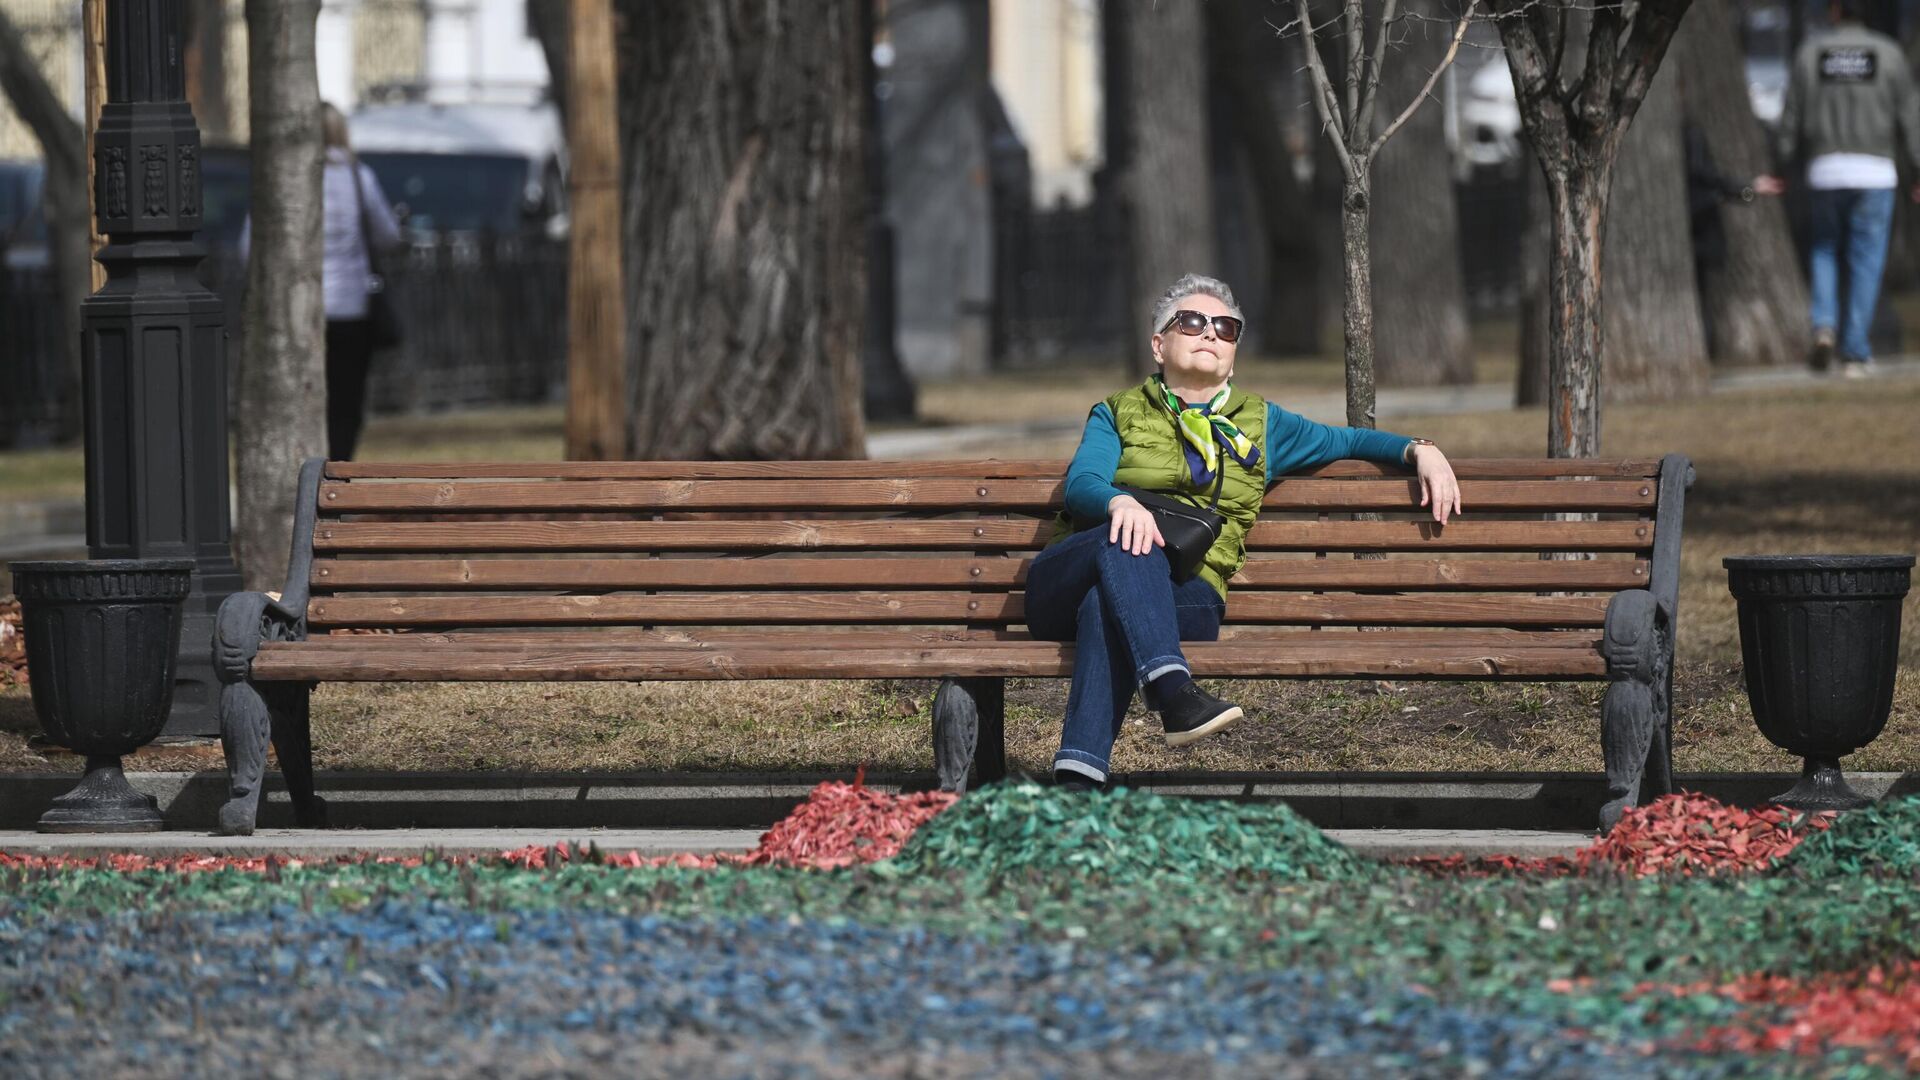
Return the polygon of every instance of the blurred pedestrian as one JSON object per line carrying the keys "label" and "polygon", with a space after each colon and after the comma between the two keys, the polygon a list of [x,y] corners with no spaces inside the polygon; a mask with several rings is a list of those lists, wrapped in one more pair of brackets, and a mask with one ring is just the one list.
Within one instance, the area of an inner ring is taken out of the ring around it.
{"label": "blurred pedestrian", "polygon": [[[381,256],[397,247],[401,240],[398,221],[373,171],[352,153],[345,116],[331,104],[321,105],[324,158],[322,182],[322,270],[325,317],[328,459],[352,460],[364,425],[366,385],[373,352],[398,343],[398,332],[384,293],[385,281],[378,271]],[[239,253],[244,262],[250,246],[250,218],[242,230]]]}
{"label": "blurred pedestrian", "polygon": [[[1869,335],[1888,249],[1898,177],[1897,156],[1903,149],[1909,162],[1920,168],[1920,103],[1900,44],[1862,24],[1868,0],[1834,0],[1830,7],[1831,30],[1808,41],[1796,54],[1777,137],[1777,158],[1784,171],[1804,159],[1810,218],[1811,321],[1814,333],[1813,368],[1827,370],[1837,347],[1843,375],[1864,375],[1871,360]],[[1753,185],[1760,194],[1784,193],[1786,182],[1778,173],[1758,177]],[[1845,259],[1847,295],[1840,297],[1841,258]],[[1911,195],[1920,202],[1920,186]]]}

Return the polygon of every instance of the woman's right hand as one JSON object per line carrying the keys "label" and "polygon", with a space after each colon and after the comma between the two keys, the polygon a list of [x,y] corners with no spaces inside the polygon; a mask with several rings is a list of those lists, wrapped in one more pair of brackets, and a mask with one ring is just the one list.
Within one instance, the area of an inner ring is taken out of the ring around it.
{"label": "woman's right hand", "polygon": [[1120,494],[1111,499],[1108,505],[1109,523],[1109,542],[1121,544],[1123,549],[1134,555],[1144,555],[1156,546],[1164,546],[1164,540],[1151,513],[1130,495]]}

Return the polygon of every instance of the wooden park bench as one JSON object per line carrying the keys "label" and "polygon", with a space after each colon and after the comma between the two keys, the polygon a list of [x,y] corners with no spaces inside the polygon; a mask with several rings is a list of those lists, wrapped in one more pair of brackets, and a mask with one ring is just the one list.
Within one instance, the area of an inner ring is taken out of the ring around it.
{"label": "wooden park bench", "polygon": [[[221,608],[215,640],[231,791],[218,825],[229,835],[253,830],[271,735],[299,823],[324,825],[324,803],[313,793],[308,694],[316,682],[940,678],[933,732],[939,782],[951,790],[1004,775],[1003,679],[1071,675],[1072,646],[1034,640],[1023,630],[1023,577],[1062,500],[1062,463],[1013,461],[668,462],[387,465],[309,461],[301,471],[290,573],[283,595],[236,593]],[[1417,481],[1405,470],[1346,460],[1282,480],[1268,493],[1217,642],[1187,646],[1200,677],[1352,679],[1612,680],[1603,704],[1603,742],[1610,793],[1604,825],[1625,806],[1670,790],[1669,703],[1684,496],[1694,473],[1684,456],[1653,460],[1456,460],[1466,514],[1441,528],[1417,507]],[[1363,510],[1385,520],[1348,520]]]}

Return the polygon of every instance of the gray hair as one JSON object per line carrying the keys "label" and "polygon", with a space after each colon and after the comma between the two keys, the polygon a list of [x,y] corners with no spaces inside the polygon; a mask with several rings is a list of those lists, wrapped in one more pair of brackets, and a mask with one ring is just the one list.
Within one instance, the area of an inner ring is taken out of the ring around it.
{"label": "gray hair", "polygon": [[1160,332],[1176,311],[1179,301],[1194,295],[1204,295],[1218,300],[1226,306],[1230,315],[1245,322],[1244,315],[1228,285],[1217,279],[1194,273],[1189,273],[1182,276],[1160,295],[1153,308],[1150,334]]}

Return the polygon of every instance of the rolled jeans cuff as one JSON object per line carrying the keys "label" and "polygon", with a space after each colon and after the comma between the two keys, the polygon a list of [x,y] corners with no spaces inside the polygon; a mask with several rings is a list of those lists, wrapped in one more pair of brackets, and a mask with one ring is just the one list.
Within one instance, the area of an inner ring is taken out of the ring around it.
{"label": "rolled jeans cuff", "polygon": [[1071,772],[1085,776],[1098,783],[1105,783],[1108,774],[1106,770],[1107,762],[1085,752],[1063,748],[1057,752],[1053,765],[1056,772]]}
{"label": "rolled jeans cuff", "polygon": [[1173,655],[1155,658],[1142,666],[1137,673],[1138,682],[1142,687],[1163,675],[1175,671],[1180,671],[1191,675],[1190,669],[1182,656]]}

